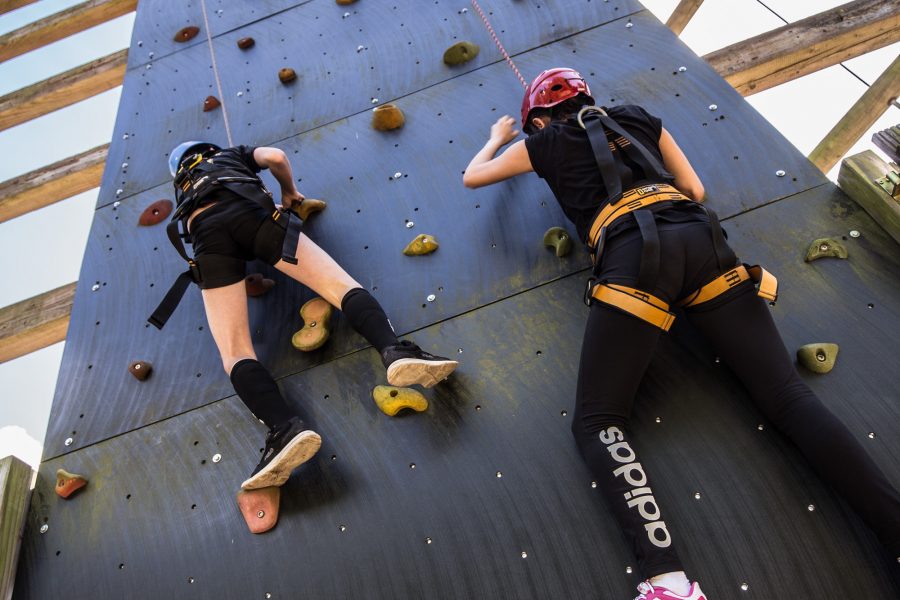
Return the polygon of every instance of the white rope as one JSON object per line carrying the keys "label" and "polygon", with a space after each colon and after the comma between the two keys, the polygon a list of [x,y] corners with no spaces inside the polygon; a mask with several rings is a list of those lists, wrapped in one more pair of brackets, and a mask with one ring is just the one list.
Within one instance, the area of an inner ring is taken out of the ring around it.
{"label": "white rope", "polygon": [[206,34],[215,81],[217,86],[218,94],[223,114],[228,145],[233,146],[233,142],[227,113],[225,100],[220,79],[218,72],[217,65],[206,8],[205,0],[201,0],[201,4]]}

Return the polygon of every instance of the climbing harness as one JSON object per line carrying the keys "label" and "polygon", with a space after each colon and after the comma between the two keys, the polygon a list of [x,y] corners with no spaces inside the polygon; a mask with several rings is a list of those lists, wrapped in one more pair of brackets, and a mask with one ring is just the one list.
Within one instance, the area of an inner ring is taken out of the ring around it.
{"label": "climbing harness", "polygon": [[[259,177],[250,177],[238,170],[215,165],[215,155],[206,159],[201,155],[187,157],[178,170],[174,181],[177,207],[166,229],[169,240],[188,265],[188,269],[179,275],[148,321],[161,330],[179,303],[191,281],[203,288],[204,271],[208,279],[213,275],[239,263],[243,267],[243,259],[219,255],[195,257],[189,255],[183,243],[192,243],[187,227],[187,221],[192,213],[213,193],[224,189],[257,202],[263,207],[271,203],[271,195]],[[275,208],[270,219],[264,222],[257,235],[268,236],[279,235],[277,229],[285,230],[281,251],[281,259],[292,264],[297,264],[296,253],[303,221],[290,209]]]}
{"label": "climbing harness", "polygon": [[[667,183],[652,184],[629,189],[634,181],[634,172],[625,162],[623,155],[644,174],[641,179],[671,181],[675,178],[666,171],[660,162],[638,140],[631,137],[601,107],[585,106],[577,115],[578,124],[586,131],[610,201],[602,205],[593,218],[586,241],[592,256],[594,272],[587,285],[585,300],[588,304],[592,299],[616,307],[665,331],[669,330],[675,318],[667,302],[647,292],[655,288],[660,268],[660,241],[653,212],[672,206],[676,202],[693,201]],[[757,294],[773,303],[777,297],[777,279],[759,266],[735,265],[739,260],[726,243],[724,233],[715,212],[702,206],[709,218],[714,251],[721,275],[675,304],[680,307],[692,307],[710,301],[744,281],[751,280],[757,284]],[[639,228],[643,241],[637,284],[634,288],[598,280],[606,232],[611,225],[626,215],[632,215]],[[609,139],[608,131],[615,137]]]}

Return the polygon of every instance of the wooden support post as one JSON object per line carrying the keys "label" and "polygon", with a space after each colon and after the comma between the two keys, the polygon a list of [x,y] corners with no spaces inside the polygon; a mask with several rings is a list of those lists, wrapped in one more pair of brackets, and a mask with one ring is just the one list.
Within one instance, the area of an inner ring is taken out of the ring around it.
{"label": "wooden support post", "polygon": [[70,197],[82,192],[99,187],[110,144],[106,144],[0,183],[0,223]]}
{"label": "wooden support post", "polygon": [[809,159],[824,173],[828,172],[884,113],[900,93],[900,55],[892,63],[833,128],[809,155]]}
{"label": "wooden support post", "polygon": [[48,292],[0,309],[0,363],[10,360],[48,346],[65,339],[74,298],[76,283],[74,282]]}
{"label": "wooden support post", "polygon": [[89,0],[82,3],[0,36],[0,62],[5,61],[93,27],[135,10],[137,0]]}
{"label": "wooden support post", "polygon": [[31,495],[31,485],[33,474],[31,467],[14,456],[8,456],[0,460],[0,600],[9,600],[12,596],[13,587],[18,559],[27,512]]}
{"label": "wooden support post", "polygon": [[4,14],[12,11],[19,8],[33,3],[38,0],[0,0],[0,14]]}
{"label": "wooden support post", "polygon": [[677,35],[679,36],[704,0],[681,0],[665,24]]}
{"label": "wooden support post", "polygon": [[887,174],[898,170],[897,165],[891,165],[881,160],[871,149],[847,158],[842,163],[838,177],[838,185],[845,193],[866,210],[868,214],[900,244],[900,199],[891,196],[877,181],[886,177]]}
{"label": "wooden support post", "polygon": [[900,40],[900,2],[886,2],[882,0],[857,0],[708,54],[703,57],[713,68],[744,96],[750,95],[885,46]]}
{"label": "wooden support post", "polygon": [[119,51],[9,94],[0,98],[0,130],[6,129],[72,104],[113,88],[122,84],[127,64],[127,50]]}

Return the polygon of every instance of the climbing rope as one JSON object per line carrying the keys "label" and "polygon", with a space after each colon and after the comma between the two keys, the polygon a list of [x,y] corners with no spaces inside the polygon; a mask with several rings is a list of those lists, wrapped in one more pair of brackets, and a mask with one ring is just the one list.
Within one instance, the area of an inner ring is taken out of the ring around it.
{"label": "climbing rope", "polygon": [[523,86],[523,87],[527,89],[528,85],[511,58],[500,41],[499,38],[492,27],[487,17],[476,0],[471,0],[472,5],[479,14],[488,31],[496,45],[504,57],[506,61],[513,70]]}
{"label": "climbing rope", "polygon": [[229,146],[233,146],[233,142],[227,113],[225,100],[223,94],[221,82],[218,72],[216,59],[212,41],[205,0],[201,0],[201,7],[204,21],[204,25],[209,49],[214,76],[216,83],[224,120],[227,139]]}

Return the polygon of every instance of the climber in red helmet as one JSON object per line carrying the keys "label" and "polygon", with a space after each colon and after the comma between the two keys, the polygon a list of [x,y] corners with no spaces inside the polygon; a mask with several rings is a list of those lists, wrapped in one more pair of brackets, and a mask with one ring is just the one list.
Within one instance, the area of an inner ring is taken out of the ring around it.
{"label": "climber in red helmet", "polygon": [[776,280],[762,268],[741,264],[726,242],[714,212],[703,206],[704,188],[693,167],[660,120],[636,104],[604,108],[596,106],[586,81],[573,69],[557,68],[544,71],[527,87],[520,117],[527,138],[513,143],[497,157],[498,150],[518,136],[513,118],[504,115],[492,125],[488,141],[467,166],[462,182],[472,189],[532,171],[543,178],[592,254],[594,266],[586,294],[590,310],[583,341],[572,430],[579,449],[634,550],[642,576],[638,599],[706,600],[698,584],[687,579],[648,473],[631,443],[628,424],[634,397],[662,331],[667,331],[675,317],[671,307],[684,307],[684,317],[711,342],[717,354],[739,377],[762,412],[796,444],[822,478],[838,490],[875,533],[890,553],[900,561],[900,495],[842,423],[825,407],[799,377],[775,327],[766,300],[775,301]]}

